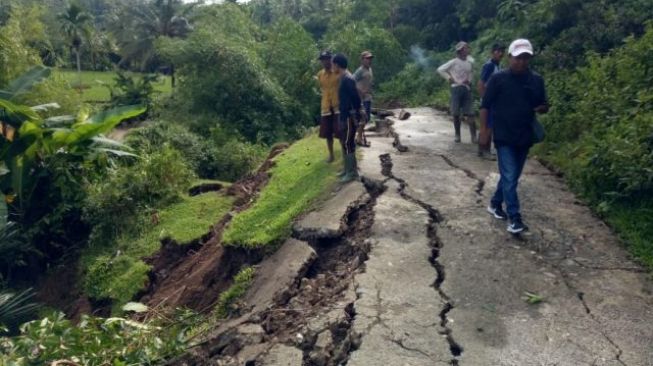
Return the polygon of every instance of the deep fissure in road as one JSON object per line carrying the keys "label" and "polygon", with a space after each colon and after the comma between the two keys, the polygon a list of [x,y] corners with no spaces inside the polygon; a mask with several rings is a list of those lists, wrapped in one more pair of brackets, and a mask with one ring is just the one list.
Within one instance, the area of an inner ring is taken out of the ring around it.
{"label": "deep fissure in road", "polygon": [[[392,170],[393,166],[392,158],[390,154],[383,154],[379,156],[382,169],[382,174],[388,178],[388,180],[393,180],[399,183],[399,193],[402,198],[423,208],[429,214],[429,221],[427,224],[427,236],[432,250],[432,254],[429,260],[436,272],[436,278],[433,284],[433,287],[445,302],[445,303],[439,314],[440,325],[442,329],[440,333],[445,336],[448,343],[450,352],[453,357],[450,361],[450,365],[459,365],[458,357],[462,355],[464,348],[454,338],[452,329],[448,325],[448,313],[455,307],[450,298],[442,288],[442,285],[446,278],[446,273],[444,265],[438,260],[443,244],[437,234],[437,225],[442,222],[442,216],[438,210],[432,206],[410,195],[406,191],[408,185],[404,180],[394,175]],[[482,189],[484,182],[476,178],[480,181],[478,195]]]}

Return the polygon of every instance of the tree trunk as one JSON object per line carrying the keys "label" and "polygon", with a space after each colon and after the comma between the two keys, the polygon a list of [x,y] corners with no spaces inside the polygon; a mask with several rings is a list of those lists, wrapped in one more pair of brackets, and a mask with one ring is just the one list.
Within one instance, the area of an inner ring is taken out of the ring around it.
{"label": "tree trunk", "polygon": [[175,77],[175,70],[174,65],[171,64],[170,66],[171,82],[171,86],[174,90],[176,82]]}
{"label": "tree trunk", "polygon": [[82,88],[81,69],[80,52],[79,48],[75,48],[76,60],[77,67],[78,81],[78,87],[81,93]]}

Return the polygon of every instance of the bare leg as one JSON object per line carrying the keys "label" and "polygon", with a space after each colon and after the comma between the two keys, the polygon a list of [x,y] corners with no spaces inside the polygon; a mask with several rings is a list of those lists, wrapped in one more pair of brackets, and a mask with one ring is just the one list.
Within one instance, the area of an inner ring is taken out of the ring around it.
{"label": "bare leg", "polygon": [[334,142],[333,141],[333,137],[327,137],[326,139],[328,151],[329,153],[329,157],[327,160],[327,162],[331,163],[332,162],[335,160],[334,155],[333,146]]}
{"label": "bare leg", "polygon": [[473,116],[467,116],[466,119],[469,126],[470,133],[471,139],[471,143],[473,143],[473,144],[477,143],[476,125]]}

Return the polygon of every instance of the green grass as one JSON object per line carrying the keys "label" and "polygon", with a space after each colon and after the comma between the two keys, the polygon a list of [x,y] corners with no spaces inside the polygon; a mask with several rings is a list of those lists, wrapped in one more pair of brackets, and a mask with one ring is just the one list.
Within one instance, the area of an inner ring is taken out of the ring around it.
{"label": "green grass", "polygon": [[182,202],[170,206],[158,212],[159,223],[155,226],[151,221],[139,238],[122,238],[118,240],[119,246],[125,248],[133,255],[146,256],[155,252],[159,247],[160,240],[164,238],[170,238],[180,244],[184,244],[196,239],[209,232],[212,225],[216,224],[219,219],[230,210],[234,198],[213,192],[208,192],[194,197],[184,197]]}
{"label": "green grass", "polygon": [[251,285],[254,279],[256,271],[252,266],[245,266],[234,276],[233,283],[228,289],[221,293],[217,303],[209,314],[200,316],[196,322],[191,326],[186,335],[188,339],[193,339],[215,328],[217,324],[226,318],[238,312],[238,302],[245,294]]}
{"label": "green grass", "polygon": [[232,207],[233,197],[227,196],[214,192],[207,193],[192,197],[184,197],[182,201],[163,209],[158,212],[158,224],[154,223],[150,216],[145,219],[139,234],[130,236],[125,234],[115,242],[115,246],[102,248],[87,248],[80,261],[80,265],[87,272],[83,281],[87,294],[95,298],[109,298],[114,300],[114,310],[119,309],[122,304],[131,300],[136,293],[144,287],[150,267],[140,259],[155,253],[160,247],[160,240],[167,237],[172,239],[178,243],[183,244],[199,238],[210,231],[210,227],[219,221]]}
{"label": "green grass", "polygon": [[[650,270],[653,271],[653,199],[648,198],[627,202],[605,203],[586,201],[592,209],[615,231],[631,254]],[[579,156],[577,144],[567,144],[555,145],[545,141],[534,148],[533,153],[553,165],[565,175],[567,185],[578,195],[582,197],[583,189],[580,181],[573,178],[581,174],[587,157]]]}
{"label": "green grass", "polygon": [[299,215],[304,212],[320,197],[332,188],[336,181],[335,173],[341,165],[339,160],[335,163],[329,164],[325,162],[326,154],[326,148],[324,140],[320,139],[314,134],[295,143],[276,158],[276,165],[271,171],[271,178],[269,182],[263,189],[253,206],[235,216],[223,235],[223,244],[253,248],[261,247],[277,243],[290,235],[292,222]]}
{"label": "green grass", "polygon": [[255,270],[253,267],[248,266],[241,269],[238,274],[234,278],[234,282],[229,289],[220,294],[218,303],[213,312],[214,317],[223,318],[228,316],[232,313],[237,310],[234,305],[245,293],[250,286],[254,278]]}
{"label": "green grass", "polygon": [[620,235],[629,251],[645,265],[649,270],[653,271],[653,200],[649,198],[629,204],[619,204],[611,206],[604,214],[606,220],[609,224]]}
{"label": "green grass", "polygon": [[[83,86],[82,93],[83,101],[88,102],[108,102],[110,99],[110,93],[107,85],[113,86],[115,81],[115,72],[81,71],[81,81]],[[171,79],[169,76],[161,75],[158,81],[154,83],[154,89],[161,93],[168,94],[172,92]],[[73,86],[78,85],[78,76],[76,71],[68,70],[58,70],[54,72],[60,74]]]}

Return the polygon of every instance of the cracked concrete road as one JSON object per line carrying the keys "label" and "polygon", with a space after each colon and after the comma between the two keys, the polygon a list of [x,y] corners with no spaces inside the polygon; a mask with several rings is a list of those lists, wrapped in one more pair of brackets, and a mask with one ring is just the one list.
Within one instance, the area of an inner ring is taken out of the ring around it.
{"label": "cracked concrete road", "polygon": [[[360,165],[363,176],[385,182],[387,190],[378,197],[371,236],[372,246],[364,272],[356,275],[357,296],[353,330],[361,334],[361,346],[350,354],[348,365],[454,365],[475,366],[612,365],[653,366],[653,283],[649,274],[630,259],[614,234],[569,192],[561,180],[535,161],[528,160],[519,188],[524,218],[531,231],[515,238],[505,231],[506,224],[491,217],[485,209],[498,179],[496,163],[477,158],[468,136],[463,133],[463,144],[453,144],[453,129],[447,116],[430,108],[410,109],[412,117],[406,121],[394,121],[394,131],[408,152],[394,150],[392,137],[372,136],[372,148],[364,150]],[[543,297],[542,303],[529,304],[524,299],[526,291]]]}

